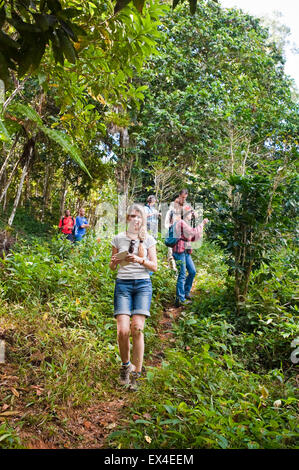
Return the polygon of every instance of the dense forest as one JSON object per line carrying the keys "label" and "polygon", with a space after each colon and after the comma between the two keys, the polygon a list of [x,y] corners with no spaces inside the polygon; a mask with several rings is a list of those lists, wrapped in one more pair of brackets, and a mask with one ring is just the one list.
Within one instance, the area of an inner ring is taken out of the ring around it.
{"label": "dense forest", "polygon": [[[0,2],[0,249],[0,353],[5,356],[0,366],[0,449],[31,448],[197,449],[202,448],[242,449],[295,448],[298,443],[298,382],[299,342],[297,278],[298,272],[298,195],[297,172],[299,120],[298,91],[284,70],[285,57],[282,45],[261,20],[236,9],[224,9],[218,1],[107,0],[16,0]],[[157,243],[158,269],[152,276],[153,292],[151,315],[145,329],[145,364],[139,393],[124,392],[116,380],[120,361],[112,309],[115,273],[109,269],[112,238],[120,225],[119,201],[146,203],[148,195],[155,194],[161,208],[171,203],[182,188],[188,188],[190,203],[200,206],[209,220],[202,244],[193,251],[197,271],[191,303],[183,308],[174,308],[176,273],[168,267],[162,219]],[[67,208],[75,217],[82,206],[91,226],[81,243],[72,245],[60,235],[57,224]]]}

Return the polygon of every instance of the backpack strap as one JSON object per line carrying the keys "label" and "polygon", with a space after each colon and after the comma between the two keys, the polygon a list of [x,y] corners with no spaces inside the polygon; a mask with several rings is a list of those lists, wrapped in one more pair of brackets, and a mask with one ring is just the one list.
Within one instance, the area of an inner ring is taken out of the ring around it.
{"label": "backpack strap", "polygon": [[172,224],[173,220],[174,212],[172,209],[170,212],[169,219],[169,223]]}

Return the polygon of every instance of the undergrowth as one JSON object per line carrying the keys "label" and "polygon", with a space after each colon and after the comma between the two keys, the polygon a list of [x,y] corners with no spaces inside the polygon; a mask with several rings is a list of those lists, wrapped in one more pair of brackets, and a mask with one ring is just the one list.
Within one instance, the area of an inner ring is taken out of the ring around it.
{"label": "undergrowth", "polygon": [[[107,446],[127,448],[294,448],[298,437],[296,382],[295,363],[290,360],[292,350],[291,343],[299,335],[295,289],[294,253],[287,249],[274,255],[271,268],[263,266],[254,276],[248,299],[237,316],[229,277],[219,249],[207,243],[193,253],[197,270],[195,294],[192,304],[183,310],[172,328],[173,338],[166,350],[161,368],[147,367],[139,394],[128,396],[127,414],[111,434]],[[111,247],[109,241],[97,242],[91,235],[75,247],[57,236],[47,242],[39,240],[19,241],[12,252],[1,261],[0,284],[1,295],[0,314],[0,336],[5,339],[7,348],[7,366],[0,369],[4,386],[0,402],[0,448],[26,447],[26,434],[54,437],[61,447],[69,434],[68,421],[62,412],[66,409],[83,409],[113,397],[122,398],[124,393],[117,381],[120,360],[116,338],[116,324],[113,318],[113,292],[116,273],[108,269]],[[150,318],[145,327],[146,360],[162,347],[157,332],[163,310],[174,301],[175,293],[175,276],[166,265],[166,247],[158,241],[159,270],[152,277],[154,292]],[[71,436],[73,447],[80,445],[80,436]]]}
{"label": "undergrowth", "polygon": [[[23,408],[20,418],[7,418],[17,431],[32,430],[49,434],[49,425],[53,435],[67,425],[59,418],[61,410],[67,407],[78,408],[96,403],[110,396],[120,396],[123,392],[118,383],[118,373],[120,361],[116,337],[116,323],[113,317],[113,297],[115,273],[109,269],[111,246],[107,240],[99,244],[91,235],[76,247],[56,236],[49,243],[33,240],[29,243],[22,241],[14,246],[14,251],[2,260],[1,278],[0,335],[6,340],[7,361],[18,381],[13,388],[8,384],[0,403],[0,407],[9,413],[17,405]],[[160,268],[153,278],[153,299],[150,318],[145,326],[145,355],[150,356],[159,346],[159,339],[155,327],[161,316],[164,305],[172,299],[175,280],[172,274],[165,280],[166,263],[162,254],[164,247],[159,244]],[[5,368],[0,371],[6,378]]]}
{"label": "undergrowth", "polygon": [[[233,297],[228,288],[232,280],[226,278],[226,268],[222,261],[222,254],[217,248],[206,243],[195,253],[197,269],[196,294],[191,306],[183,311],[173,329],[174,339],[167,351],[161,369],[152,368],[148,373],[127,418],[118,429],[110,435],[110,445],[119,447],[154,448],[294,448],[298,443],[298,403],[296,367],[290,358],[292,352],[291,341],[299,335],[298,318],[295,314],[294,276],[290,276],[280,286],[267,284],[267,303],[260,300],[266,289],[263,284],[252,286],[250,297],[242,312],[242,321],[236,314]],[[284,261],[281,256],[273,256],[272,272],[279,273]],[[281,305],[288,298],[288,305]]]}

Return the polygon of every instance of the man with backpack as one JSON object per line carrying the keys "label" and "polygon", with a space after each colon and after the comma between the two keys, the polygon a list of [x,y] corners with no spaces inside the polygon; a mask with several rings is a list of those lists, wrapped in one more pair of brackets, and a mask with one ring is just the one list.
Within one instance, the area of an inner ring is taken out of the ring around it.
{"label": "man with backpack", "polygon": [[75,222],[75,218],[70,216],[70,210],[65,210],[65,216],[60,219],[59,224],[59,228],[62,234],[64,234],[66,239],[72,242],[74,242]]}

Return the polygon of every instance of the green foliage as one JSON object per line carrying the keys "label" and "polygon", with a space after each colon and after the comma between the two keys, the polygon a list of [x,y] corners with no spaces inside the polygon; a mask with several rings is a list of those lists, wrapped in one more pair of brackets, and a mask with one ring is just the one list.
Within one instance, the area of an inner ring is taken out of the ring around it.
{"label": "green foliage", "polygon": [[[198,274],[196,288],[198,293],[188,311],[184,310],[173,327],[174,341],[169,342],[161,368],[147,368],[147,377],[142,379],[142,387],[129,410],[128,423],[120,426],[110,436],[111,447],[160,448],[289,448],[295,447],[296,433],[296,415],[295,380],[290,360],[291,342],[298,334],[293,286],[295,282],[294,259],[288,249],[272,257],[271,267],[263,266],[254,274],[255,286],[250,295],[246,312],[242,318],[236,315],[229,285],[226,286],[226,266],[222,259],[223,253],[217,246],[206,244],[193,252]],[[57,421],[57,411],[67,402],[79,406],[105,399],[107,393],[124,394],[115,387],[119,355],[116,340],[116,326],[113,317],[113,292],[115,273],[108,268],[111,249],[109,240],[102,240],[99,245],[90,233],[81,243],[74,247],[65,240],[55,236],[50,242],[35,242],[30,246],[20,244],[3,262],[1,273],[1,316],[6,325],[9,361],[17,367],[25,387],[34,379],[34,387],[39,386],[38,396],[35,388],[30,388],[24,399],[31,412],[20,418],[20,423],[27,426],[37,424],[44,430]],[[166,251],[162,242],[158,240],[159,269],[152,277],[154,293],[150,317],[145,328],[146,358],[160,347],[156,332],[163,308],[174,298],[176,276],[168,270],[165,260]],[[48,414],[38,412],[39,407],[46,408]],[[289,268],[284,272],[283,266],[287,263]],[[144,436],[150,436],[151,444],[146,440]]]}
{"label": "green foliage", "polygon": [[288,221],[284,215],[282,187],[278,188],[274,178],[267,175],[256,174],[245,176],[232,175],[228,181],[229,187],[220,187],[213,191],[216,203],[213,221],[210,228],[210,237],[218,242],[225,249],[227,263],[229,267],[229,273],[235,275],[235,291],[237,304],[246,300],[249,286],[251,273],[260,267],[262,263],[269,264],[271,257],[271,250],[286,244],[286,233]]}
{"label": "green foliage", "polygon": [[[116,377],[120,360],[116,337],[116,323],[113,317],[113,296],[115,272],[109,269],[111,250],[110,240],[102,240],[100,245],[90,233],[82,242],[74,247],[67,240],[55,236],[50,242],[33,240],[31,244],[19,242],[15,249],[2,263],[0,287],[1,293],[1,325],[5,324],[7,351],[7,355],[10,365],[14,366],[26,393],[23,397],[27,412],[19,418],[19,427],[37,425],[46,432],[50,424],[57,425],[57,412],[67,403],[71,403],[73,407],[81,407],[91,403],[94,407],[98,400],[107,400],[107,394],[123,394],[123,389],[118,389]],[[155,328],[159,321],[163,306],[174,290],[174,278],[165,279],[165,267],[161,267],[159,271],[153,275],[153,301],[151,311],[152,317],[147,321],[144,333],[147,357],[157,349],[159,342]],[[0,407],[9,400],[9,393],[0,402]],[[64,427],[65,423],[59,422],[60,426]],[[13,445],[11,441],[7,441],[7,445]]]}
{"label": "green foliage", "polygon": [[16,214],[14,221],[14,228],[21,239],[25,239],[30,240],[36,237],[43,238],[47,237],[51,234],[53,229],[52,225],[48,222],[40,222],[37,217],[37,215],[32,208],[27,205],[25,207],[19,208]]}
{"label": "green foliage", "polygon": [[67,154],[71,156],[78,165],[91,177],[91,176],[81,158],[81,154],[80,150],[76,144],[72,140],[69,136],[57,130],[47,128],[43,123],[41,118],[37,112],[29,106],[18,102],[11,104],[9,109],[14,112],[20,115],[29,119],[47,136],[58,144]]}
{"label": "green foliage", "polygon": [[[221,359],[209,352],[208,344],[198,350],[194,350],[189,354],[175,350],[168,354],[161,370],[153,370],[149,372],[140,397],[135,402],[134,417],[137,413],[141,417],[135,421],[131,419],[126,429],[110,434],[111,441],[123,447],[154,448],[274,448],[296,447],[296,401],[292,394],[292,388],[280,386],[273,388],[270,377],[263,377],[244,371],[242,365],[229,355],[223,355]],[[145,435],[150,436],[151,444],[146,443]],[[275,405],[279,399],[280,406]]]}
{"label": "green foliage", "polygon": [[131,132],[135,153],[141,159],[144,171],[153,160],[166,158],[164,166],[171,169],[177,164],[185,177],[190,190],[195,194],[204,190],[208,181],[215,183],[234,173],[241,174],[249,167],[254,173],[262,170],[269,159],[271,163],[266,171],[273,174],[281,166],[285,156],[297,151],[296,136],[298,132],[298,108],[291,100],[290,83],[283,73],[283,57],[277,53],[274,43],[269,46],[267,30],[261,26],[259,20],[234,9],[227,10],[212,2],[202,3],[192,18],[181,5],[173,12],[166,12],[161,29],[163,34],[158,41],[158,53],[151,57],[135,81],[136,85],[148,84],[141,112],[135,112],[134,121],[136,125],[131,127]]}
{"label": "green foliage", "polygon": [[0,141],[9,142],[10,142],[10,137],[8,132],[2,120],[0,118]]}
{"label": "green foliage", "polygon": [[7,423],[3,422],[0,426],[0,449],[13,449],[22,448],[20,440],[16,433],[14,429],[10,427]]}
{"label": "green foliage", "polygon": [[[204,338],[209,342],[210,346],[218,352],[222,350],[237,353],[247,368],[257,373],[281,367],[287,370],[290,359],[291,349],[291,343],[299,334],[296,290],[297,264],[297,254],[293,252],[294,247],[288,249],[284,248],[271,253],[271,264],[263,265],[254,273],[250,292],[247,299],[238,312],[231,294],[233,287],[231,279],[223,280],[224,272],[220,270],[224,268],[218,257],[218,268],[212,267],[209,260],[208,264],[213,271],[199,284],[201,295],[192,305],[192,312],[199,316],[200,322],[182,320],[181,325],[182,338],[186,343],[190,343],[189,338]],[[220,338],[216,342],[214,338]]]}
{"label": "green foliage", "polygon": [[[268,302],[260,303],[259,316],[253,306],[249,306],[245,316],[257,319],[250,331],[240,323],[235,311],[230,292],[225,285],[226,268],[221,259],[221,251],[214,245],[204,244],[195,254],[198,269],[197,294],[188,311],[183,311],[174,327],[174,341],[169,347],[161,369],[151,368],[143,382],[140,392],[128,414],[126,423],[110,435],[110,445],[123,448],[249,448],[295,448],[297,435],[296,410],[297,404],[295,370],[290,360],[291,340],[299,334],[295,314],[284,310],[281,304],[276,306],[276,314],[270,315]],[[269,290],[268,299],[273,293],[273,286]],[[262,292],[262,288],[257,288],[256,295]],[[278,269],[276,259],[272,268]]]}
{"label": "green foliage", "polygon": [[[101,0],[89,1],[79,5],[76,0],[60,1],[42,1],[36,0],[31,2],[22,2],[14,1],[1,6],[1,27],[0,42],[2,49],[0,60],[2,65],[0,77],[5,81],[7,85],[11,84],[10,75],[10,70],[17,70],[19,77],[23,76],[26,72],[33,73],[37,70],[41,62],[51,50],[55,63],[61,66],[73,64],[78,65],[78,53],[87,46],[95,33],[98,37],[101,29],[106,42],[104,50],[111,46],[116,30],[122,33],[122,43],[126,43],[127,39],[131,42],[131,33],[133,29],[138,36],[138,24],[145,26],[144,32],[151,30],[154,25],[151,25],[151,15],[155,7],[153,3],[147,5],[146,12],[142,16],[144,2],[137,0],[128,6],[128,1],[116,2],[115,11],[118,15],[113,15],[113,1],[105,2]],[[132,60],[137,63],[143,54],[142,48],[133,44],[131,49],[135,56]],[[138,39],[135,33],[134,38],[137,45]],[[117,47],[124,50],[120,42]],[[150,44],[144,44],[145,49]]]}
{"label": "green foliage", "polygon": [[33,71],[37,69],[45,52],[46,46],[52,43],[53,52],[57,60],[63,63],[64,57],[71,61],[75,61],[76,53],[73,45],[73,41],[78,41],[77,34],[84,35],[84,30],[80,28],[71,21],[74,16],[80,15],[81,11],[72,9],[63,9],[60,1],[54,1],[39,1],[23,2],[13,1],[8,4],[1,5],[1,27],[5,30],[0,33],[0,40],[2,52],[2,65],[0,78],[8,83],[9,75],[9,69],[17,70],[21,78],[29,69]]}
{"label": "green foliage", "polygon": [[[100,0],[78,4],[77,0],[40,5],[39,1],[23,6],[16,1],[4,6],[3,13],[7,13],[1,25],[7,34],[21,47],[21,33],[16,34],[13,26],[6,24],[12,9],[16,10],[18,15],[30,28],[35,27],[41,16],[52,18],[51,31],[42,31],[41,35],[51,34],[47,43],[51,43],[53,47],[46,47],[41,66],[31,68],[30,61],[41,57],[32,50],[38,46],[39,32],[35,32],[35,40],[30,41],[31,55],[24,54],[24,71],[28,67],[25,77],[15,89],[8,89],[5,97],[9,103],[0,128],[1,141],[13,144],[20,139],[4,174],[6,179],[10,177],[22,143],[24,134],[35,139],[35,160],[31,162],[25,182],[27,191],[20,199],[32,199],[33,204],[42,204],[41,219],[46,218],[49,207],[59,209],[63,198],[59,193],[65,187],[69,186],[68,196],[87,198],[111,176],[112,168],[109,152],[110,137],[106,134],[113,124],[113,113],[127,114],[126,109],[132,103],[137,106],[144,97],[144,86],[133,87],[131,76],[142,67],[145,58],[155,50],[156,39],[160,34],[158,30],[159,18],[166,7],[158,2],[152,2],[140,13],[140,2],[122,9],[117,15],[113,15],[113,3]],[[14,195],[10,185],[7,194],[8,204]],[[7,144],[2,155],[4,162],[9,151]],[[18,100],[18,94],[22,89],[22,104]],[[18,76],[5,66],[3,70]],[[14,177],[20,175],[17,167]],[[24,165],[25,157],[18,165]],[[125,122],[120,116],[119,123]],[[51,182],[43,187],[43,182]],[[80,59],[75,61],[77,54]]]}
{"label": "green foliage", "polygon": [[[57,317],[65,326],[87,325],[98,328],[98,312],[108,316],[113,316],[113,299],[115,272],[111,271],[109,267],[111,249],[109,240],[102,240],[98,244],[93,234],[89,234],[80,243],[73,246],[60,235],[55,237],[49,242],[33,240],[31,244],[21,243],[15,247],[15,252],[11,252],[2,262],[3,269],[1,273],[3,283],[2,287],[4,296],[7,300],[21,302],[28,305],[35,303],[49,304],[53,315]],[[152,313],[154,320],[157,320],[165,302],[172,300],[175,279],[172,275],[165,281],[165,270],[169,269],[162,259],[159,269],[153,276],[153,288],[156,293],[153,300]]]}

